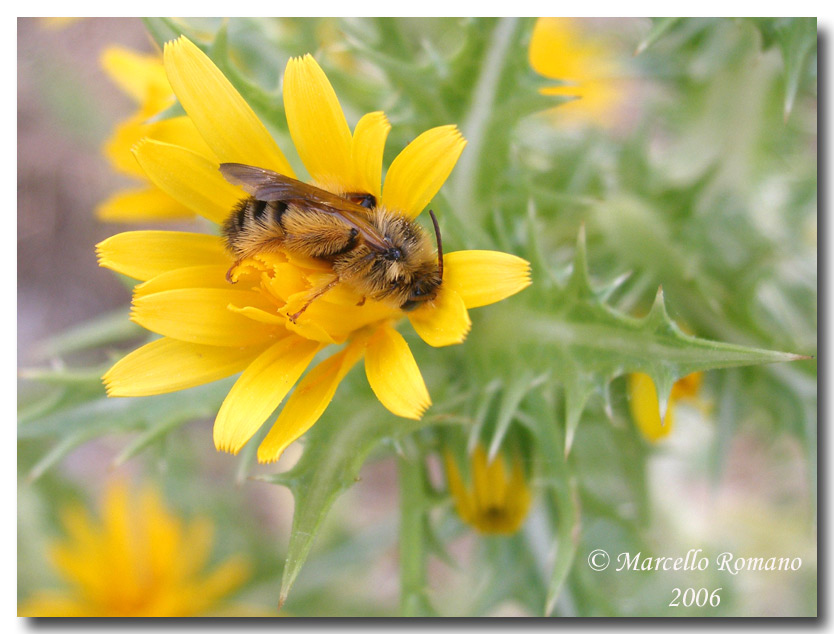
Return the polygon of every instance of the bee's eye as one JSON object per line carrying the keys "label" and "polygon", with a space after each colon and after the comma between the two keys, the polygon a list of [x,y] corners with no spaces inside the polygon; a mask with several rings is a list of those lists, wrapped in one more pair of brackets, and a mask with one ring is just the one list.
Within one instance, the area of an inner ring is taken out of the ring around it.
{"label": "bee's eye", "polygon": [[392,247],[383,253],[383,259],[390,261],[401,261],[403,258],[403,253],[398,247]]}

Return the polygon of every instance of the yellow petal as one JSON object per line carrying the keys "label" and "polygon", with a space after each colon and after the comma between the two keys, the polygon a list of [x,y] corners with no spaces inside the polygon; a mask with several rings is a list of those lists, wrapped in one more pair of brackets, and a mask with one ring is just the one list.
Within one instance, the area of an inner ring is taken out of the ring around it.
{"label": "yellow petal", "polygon": [[506,498],[508,479],[508,475],[506,469],[505,461],[502,455],[498,453],[489,466],[487,472],[487,477],[491,503],[495,506],[506,506]]}
{"label": "yellow petal", "polygon": [[[333,299],[342,299],[337,296],[339,286],[319,298],[314,300],[298,319],[296,324],[299,328],[299,332],[304,332],[303,326],[312,325],[316,330],[320,329],[327,333],[330,338],[337,341],[344,341],[347,336],[365,326],[387,319],[399,317],[402,312],[384,303],[368,299],[361,306],[357,305],[362,298],[356,297],[353,302],[339,303],[330,300],[329,293],[334,293]],[[281,312],[286,315],[292,315],[299,311],[308,301],[313,290],[306,290],[290,297]]]}
{"label": "yellow petal", "polygon": [[459,515],[466,522],[472,522],[474,518],[474,506],[473,501],[463,482],[458,466],[449,450],[444,452],[444,458],[449,489]]}
{"label": "yellow petal", "polygon": [[586,24],[582,19],[562,18],[540,18],[534,27],[530,45],[529,54],[531,65],[539,74],[564,81],[585,82],[613,75],[614,53],[610,46],[590,37],[586,31]]}
{"label": "yellow petal", "polygon": [[221,406],[214,425],[214,440],[216,449],[236,454],[273,412],[302,374],[320,348],[320,344],[290,334],[271,346],[249,365],[234,385]]}
{"label": "yellow petal", "polygon": [[120,46],[110,46],[103,53],[101,59],[102,67],[112,80],[126,93],[137,102],[141,102],[147,98],[149,89],[166,89],[171,92],[162,62],[158,55],[150,55],[142,54]]}
{"label": "yellow petal", "polygon": [[155,187],[147,187],[123,190],[116,193],[98,205],[96,209],[96,213],[99,219],[107,221],[131,223],[145,222],[159,220],[173,220],[193,218],[194,212]]}
{"label": "yellow petal", "polygon": [[260,293],[209,288],[191,288],[165,291],[135,298],[131,316],[132,320],[147,329],[162,335],[193,343],[220,346],[247,346],[265,343],[274,335],[283,333],[285,329],[260,323],[227,309],[229,303],[236,306],[253,305],[260,308],[269,309]]}
{"label": "yellow petal", "polygon": [[703,379],[703,372],[697,372],[688,375],[675,382],[672,388],[671,396],[677,399],[695,398],[699,393]]}
{"label": "yellow petal", "polygon": [[83,617],[98,616],[91,613],[90,607],[68,592],[58,591],[39,591],[19,606],[16,614],[20,617]]}
{"label": "yellow petal", "polygon": [[489,468],[486,452],[482,446],[477,445],[472,455],[472,485],[474,505],[477,512],[482,513],[492,505],[492,501],[488,475]]}
{"label": "yellow petal", "polygon": [[519,519],[514,530],[517,530],[529,510],[532,498],[530,490],[527,484],[523,465],[520,458],[516,456],[513,461],[513,466],[511,478],[508,485],[506,496],[506,502],[510,515]]}
{"label": "yellow petal", "polygon": [[351,160],[351,135],[344,115],[335,93],[326,76],[313,57],[308,54],[301,58],[290,58],[286,68],[283,85],[284,102],[288,126],[295,146],[302,161],[313,179],[321,186],[334,190],[334,185],[343,189],[353,172]]}
{"label": "yellow petal", "polygon": [[144,124],[145,117],[139,114],[117,125],[113,133],[104,144],[103,152],[115,170],[124,174],[145,180],[146,178],[143,171],[137,162],[131,151],[134,145],[147,135],[148,126]]}
{"label": "yellow petal", "polygon": [[237,162],[269,169],[293,177],[293,171],[280,149],[253,111],[213,62],[195,45],[183,36],[176,40],[166,43],[164,50],[164,63],[169,81],[182,106],[220,162]]}
{"label": "yellow petal", "polygon": [[147,280],[159,274],[179,268],[200,265],[222,265],[231,266],[233,260],[227,255],[221,238],[205,234],[167,231],[133,231],[116,234],[96,245],[99,265],[139,280]]}
{"label": "yellow petal", "polygon": [[149,178],[155,185],[185,206],[213,222],[221,223],[228,217],[239,200],[246,196],[242,190],[226,181],[219,171],[219,163],[185,148],[156,141],[145,139],[136,146],[133,150],[137,160]]}
{"label": "yellow petal", "polygon": [[408,313],[408,318],[415,330],[422,339],[431,346],[438,347],[462,343],[465,339],[471,327],[471,322],[465,305],[460,295],[450,288],[442,288],[435,300]]}
{"label": "yellow petal", "polygon": [[354,133],[352,143],[352,161],[354,168],[354,182],[349,185],[347,189],[351,192],[372,194],[377,200],[381,200],[381,179],[384,148],[387,137],[391,127],[383,112],[375,112],[364,115],[357,124]]}
{"label": "yellow petal", "polygon": [[361,357],[364,351],[365,342],[361,339],[356,339],[347,345],[345,349],[320,363],[301,380],[284,406],[275,423],[258,449],[258,461],[264,463],[278,460],[286,447],[306,432],[320,417],[332,399],[340,382]]}
{"label": "yellow petal", "polygon": [[[180,268],[160,274],[143,283],[137,285],[134,289],[134,298],[170,290],[190,288],[215,288],[228,290],[230,286],[226,278],[226,273],[229,268],[225,265],[205,265]],[[247,290],[236,287],[232,287],[236,290]]]}
{"label": "yellow petal", "polygon": [[443,285],[457,292],[468,309],[490,304],[504,299],[522,290],[531,284],[529,262],[516,256],[502,252],[478,250],[468,250],[444,254],[444,274]]}
{"label": "yellow petal", "polygon": [[133,147],[144,138],[151,138],[155,140],[187,148],[206,156],[211,156],[212,152],[201,138],[196,128],[187,116],[176,117],[148,124],[147,119],[155,113],[143,110],[116,127],[114,132],[104,145],[104,153],[116,170],[129,175],[146,178],[145,174],[132,152]]}
{"label": "yellow petal", "polygon": [[675,399],[671,396],[668,403],[664,424],[661,423],[658,398],[656,388],[650,376],[644,373],[633,373],[628,376],[629,407],[633,418],[643,436],[651,442],[656,442],[670,433],[674,425],[674,413]]}
{"label": "yellow petal", "polygon": [[145,136],[154,140],[186,148],[205,156],[212,156],[213,152],[202,137],[191,119],[186,116],[180,116],[145,124],[146,131]]}
{"label": "yellow petal", "polygon": [[287,326],[291,324],[287,322],[286,317],[277,313],[250,306],[238,307],[231,304],[226,308],[234,312],[237,312],[248,318],[265,324]]}
{"label": "yellow petal", "polygon": [[417,137],[395,158],[386,175],[383,191],[382,202],[389,209],[400,213],[410,218],[416,218],[437,193],[450,174],[467,142],[454,125],[447,125],[428,130]]}
{"label": "yellow petal", "polygon": [[245,347],[227,347],[200,345],[167,338],[162,338],[141,347],[120,360],[104,375],[103,380],[109,396],[145,396],[166,393],[205,384],[242,371],[261,351],[263,346]]}
{"label": "yellow petal", "polygon": [[406,342],[398,332],[386,325],[379,328],[368,341],[365,358],[365,369],[368,381],[372,389],[382,404],[395,415],[418,420],[431,402],[428,392],[418,366]]}

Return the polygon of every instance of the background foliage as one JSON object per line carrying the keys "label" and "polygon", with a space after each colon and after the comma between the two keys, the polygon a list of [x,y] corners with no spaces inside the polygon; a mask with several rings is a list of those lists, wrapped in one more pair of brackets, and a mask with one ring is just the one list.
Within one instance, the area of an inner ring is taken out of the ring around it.
{"label": "background foliage", "polygon": [[[220,536],[217,556],[244,551],[257,567],[242,597],[267,609],[282,601],[291,615],[502,614],[609,616],[694,615],[807,615],[816,613],[816,361],[774,352],[816,354],[816,21],[797,19],[699,19],[600,21],[587,25],[621,61],[618,81],[626,90],[606,121],[567,125],[560,115],[561,97],[544,96],[538,89],[560,82],[537,75],[527,59],[533,19],[288,19],[150,20],[144,24],[157,45],[184,32],[207,51],[269,127],[283,149],[291,147],[279,91],[280,74],[290,56],[313,51],[336,89],[351,125],[365,112],[384,109],[392,124],[385,164],[415,135],[431,126],[457,122],[470,145],[433,206],[441,221],[446,249],[479,248],[512,252],[533,262],[533,286],[509,301],[473,312],[473,331],[464,345],[439,350],[412,345],[435,404],[420,424],[396,419],[381,407],[358,372],[351,373],[323,418],[277,469],[254,466],[255,437],[237,458],[213,453],[209,425],[229,385],[215,384],[158,397],[106,400],[99,378],[111,362],[145,336],[128,322],[126,308],[78,324],[25,353],[19,388],[19,592],[22,599],[53,577],[42,557],[42,543],[58,532],[57,511],[67,499],[93,500],[95,472],[77,469],[78,456],[107,456],[114,468],[160,481],[175,508],[211,515]],[[510,537],[475,537],[455,516],[440,467],[441,449],[478,441],[495,454],[503,444],[521,448],[536,497],[524,529]],[[748,556],[800,556],[804,567],[792,575],[593,572],[584,561],[593,549],[680,557],[693,547]],[[639,435],[628,414],[625,373],[646,371],[666,395],[676,378],[707,369],[701,409],[683,407],[671,437],[653,446]],[[673,587],[724,587],[716,608],[668,608]],[[82,87],[68,85],[58,105],[67,121],[91,116]]]}

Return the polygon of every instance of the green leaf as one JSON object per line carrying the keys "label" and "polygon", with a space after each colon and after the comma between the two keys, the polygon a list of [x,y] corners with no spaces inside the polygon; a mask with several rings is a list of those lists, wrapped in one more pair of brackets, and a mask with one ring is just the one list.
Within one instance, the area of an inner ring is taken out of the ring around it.
{"label": "green leaf", "polygon": [[177,100],[175,103],[151,117],[147,119],[147,123],[151,123],[183,116],[187,114],[181,104]]}
{"label": "green leaf", "polygon": [[[281,92],[277,86],[271,90],[266,90],[250,80],[241,73],[231,60],[227,29],[228,24],[224,22],[218,31],[208,53],[211,58],[226,77],[235,87],[251,108],[263,119],[267,120],[275,128],[283,132],[288,130]],[[280,68],[275,68],[276,79],[280,73]]]}
{"label": "green leaf", "polygon": [[656,42],[671,29],[684,19],[680,17],[665,17],[661,18],[654,18],[649,32],[640,42],[636,48],[634,54],[636,56],[643,52]]}
{"label": "green leaf", "polygon": [[68,432],[83,429],[122,431],[153,424],[164,418],[175,417],[182,421],[205,417],[213,417],[231,385],[231,380],[226,380],[173,393],[147,397],[109,398],[102,393],[100,398],[29,421],[18,428],[18,437],[22,439],[53,435],[62,435]]}
{"label": "green leaf", "polygon": [[817,29],[816,18],[794,18],[784,28],[777,28],[778,37],[785,64],[785,88],[784,117],[786,121],[791,112],[802,80],[815,57],[817,36]]}
{"label": "green leaf", "polygon": [[57,464],[67,455],[77,447],[92,439],[98,434],[97,430],[91,429],[83,429],[68,434],[37,461],[26,476],[27,483],[31,484],[41,477],[46,471]]}
{"label": "green leaf", "polygon": [[781,51],[785,68],[784,117],[786,121],[793,108],[794,102],[801,82],[815,61],[817,38],[817,19],[808,17],[783,18],[748,18],[760,31],[762,38],[762,45],[765,50],[777,44]]}
{"label": "green leaf", "polygon": [[[162,49],[165,43],[178,37],[182,34],[187,34],[184,29],[184,25],[172,18],[166,18],[160,17],[158,18],[143,18],[144,24],[155,43]],[[198,41],[194,41],[195,44],[200,45]],[[195,40],[190,37],[189,39]]]}
{"label": "green leaf", "polygon": [[553,377],[565,386],[567,418],[565,452],[569,451],[582,412],[589,397],[595,392],[604,398],[607,384],[615,377],[632,372],[642,372],[650,375],[657,386],[661,414],[663,418],[671,389],[675,381],[691,373],[713,369],[797,360],[803,356],[707,340],[687,335],[671,320],[666,310],[662,289],[658,290],[655,302],[649,314],[640,320],[612,309],[602,300],[608,289],[594,290],[591,285],[586,260],[585,232],[583,227],[579,232],[572,274],[567,283],[548,292],[549,306],[514,317],[526,326],[518,336],[539,345],[554,373]]}
{"label": "green leaf", "polygon": [[381,411],[379,407],[372,407],[349,418],[340,417],[328,411],[306,436],[304,452],[298,463],[288,472],[266,476],[260,476],[256,479],[286,486],[292,492],[295,502],[292,530],[282,581],[279,604],[283,605],[308,555],[320,526],[337,497],[356,482],[361,467],[369,453],[385,438],[396,439],[434,422],[430,416],[418,421],[396,419]]}

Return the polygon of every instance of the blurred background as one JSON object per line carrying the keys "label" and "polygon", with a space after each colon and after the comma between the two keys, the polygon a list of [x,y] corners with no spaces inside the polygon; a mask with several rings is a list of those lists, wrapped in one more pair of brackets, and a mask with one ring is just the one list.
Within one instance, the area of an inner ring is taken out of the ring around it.
{"label": "blurred background", "polygon": [[[632,276],[610,296],[611,305],[630,315],[646,314],[661,283],[672,315],[682,327],[702,337],[780,351],[816,355],[816,128],[816,35],[775,21],[687,20],[659,24],[648,19],[587,20],[553,31],[559,42],[536,53],[533,20],[519,23],[516,58],[530,89],[582,99],[518,121],[503,153],[509,157],[494,192],[495,208],[524,218],[534,206],[548,263],[557,272],[570,266],[579,225],[587,230],[590,271],[600,283],[630,272]],[[576,556],[553,614],[590,616],[713,615],[764,616],[816,614],[816,361],[712,372],[675,407],[675,428],[657,438],[638,430],[625,378],[611,384],[612,415],[593,400],[582,418],[570,464],[578,484],[582,521]],[[140,19],[20,19],[18,25],[18,391],[22,420],[38,420],[38,409],[92,400],[103,368],[145,339],[127,320],[131,286],[96,265],[94,244],[134,225],[101,222],[93,210],[132,180],[113,170],[101,150],[116,125],[134,113],[137,105],[102,69],[102,52],[116,44],[145,54],[159,51]],[[18,604],[78,582],[69,555],[57,566],[54,553],[68,536],[83,543],[84,521],[67,520],[68,508],[85,509],[88,534],[113,535],[127,519],[113,487],[126,482],[133,495],[150,486],[181,530],[184,544],[187,524],[203,517],[214,529],[206,554],[182,565],[209,572],[238,557],[241,577],[212,605],[193,608],[199,614],[274,616],[293,515],[293,498],[285,488],[247,479],[276,467],[242,468],[237,460],[215,451],[210,434],[212,416],[201,416],[127,455],[136,434],[125,430],[87,437],[57,429],[20,438],[18,460]],[[363,466],[359,480],[335,501],[283,612],[289,616],[395,615],[400,599],[395,447],[386,445]],[[373,47],[390,35],[388,23],[357,20],[229,20],[229,37],[248,76],[272,90],[289,56],[314,51],[342,97],[351,125],[356,111],[385,109],[394,125],[388,151],[402,147],[413,127],[427,127],[406,93],[374,65]],[[528,560],[520,561],[513,546],[462,529],[447,498],[431,515],[445,544],[428,559],[429,596],[440,615],[541,615],[553,551],[546,512],[535,502],[521,535]],[[800,571],[705,575],[593,572],[584,561],[594,548],[678,557],[700,546],[712,557],[729,550],[746,557],[802,557]],[[399,23],[399,36],[424,68],[451,56],[475,27],[466,21],[421,19]],[[668,608],[673,587],[725,587],[719,610]],[[434,396],[455,364],[415,351]],[[449,244],[463,244],[467,221],[495,233],[493,209],[473,212],[449,231]],[[339,389],[343,403],[371,403],[355,379]],[[198,221],[143,222],[140,228],[205,229]],[[473,328],[493,333],[513,314],[496,311]],[[441,461],[432,452],[427,468],[438,491],[444,488]],[[505,232],[514,253],[527,237],[521,223]],[[77,344],[93,332],[114,343],[87,349]],[[221,22],[196,19],[193,31],[213,34]],[[302,449],[296,444],[281,461],[281,472],[297,461]],[[166,571],[175,586],[190,573]],[[514,569],[533,570],[521,586]],[[125,606],[139,590],[125,587]],[[526,589],[527,597],[510,590],[507,583]],[[272,127],[284,148],[286,132]],[[558,78],[580,78],[567,87]]]}

